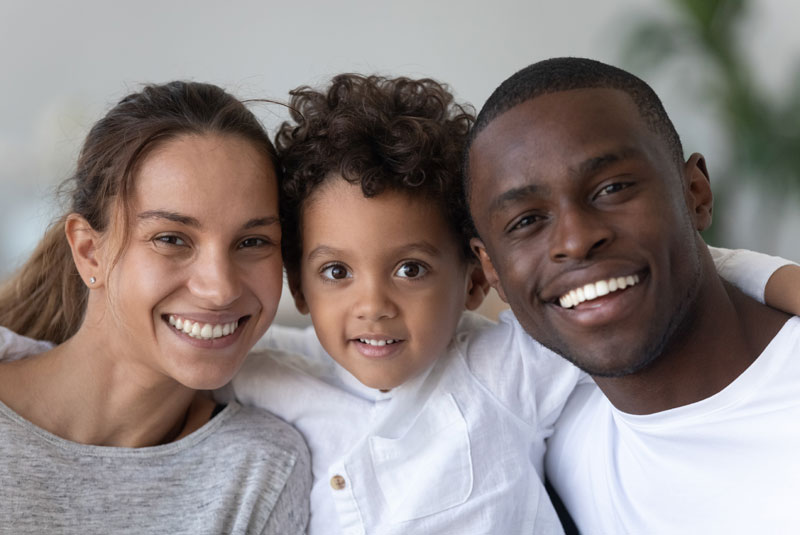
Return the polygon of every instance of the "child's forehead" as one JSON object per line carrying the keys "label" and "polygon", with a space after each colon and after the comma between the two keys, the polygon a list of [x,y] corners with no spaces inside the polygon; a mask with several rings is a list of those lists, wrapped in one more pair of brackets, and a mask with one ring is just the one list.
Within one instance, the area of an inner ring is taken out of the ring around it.
{"label": "child's forehead", "polygon": [[369,242],[370,247],[383,249],[405,243],[425,242],[439,244],[439,249],[449,249],[457,243],[446,218],[445,212],[437,201],[423,193],[414,193],[402,190],[390,189],[369,197],[364,194],[359,184],[352,184],[342,179],[329,181],[310,196],[304,206],[302,219],[303,241],[322,239],[339,243],[348,242]]}
{"label": "child's forehead", "polygon": [[[375,195],[368,195],[364,193],[360,182],[350,182],[339,176],[327,179],[310,194],[303,205],[303,219],[310,216],[357,220],[369,216],[383,216],[389,218],[396,217],[397,212],[404,212],[406,220],[418,217],[436,219],[445,225],[443,201],[423,189],[416,190],[387,187]],[[363,210],[345,211],[344,206],[361,206]]]}

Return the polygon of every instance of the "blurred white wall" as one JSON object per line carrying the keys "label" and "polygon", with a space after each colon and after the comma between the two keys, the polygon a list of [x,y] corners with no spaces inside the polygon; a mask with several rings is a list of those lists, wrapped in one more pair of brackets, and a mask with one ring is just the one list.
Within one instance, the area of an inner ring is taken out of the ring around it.
{"label": "blurred white wall", "polygon": [[[502,80],[528,63],[551,56],[580,55],[618,64],[621,41],[635,14],[650,11],[668,14],[668,0],[545,1],[541,0],[450,1],[412,0],[391,3],[362,0],[283,2],[244,0],[227,3],[198,0],[111,2],[104,0],[75,0],[71,2],[0,0],[0,235],[0,277],[9,274],[30,251],[55,211],[52,189],[70,173],[79,145],[89,126],[117,100],[144,82],[162,82],[181,78],[218,83],[240,97],[285,98],[288,90],[301,84],[321,84],[337,72],[350,71],[433,77],[450,83],[458,97],[479,107]],[[800,4],[791,0],[761,0],[747,29],[748,50],[757,63],[759,72],[777,91],[785,84],[788,62],[800,54],[800,38],[792,26],[800,17]],[[686,101],[682,85],[683,70],[644,76],[661,95],[689,151],[701,150],[708,158],[713,177],[715,154],[725,154],[712,116]],[[787,212],[768,251],[800,260],[800,241],[793,236],[800,227],[800,200],[794,198],[777,208]],[[738,229],[736,245],[765,248],[747,222]],[[255,108],[270,129],[285,117],[279,106]],[[750,220],[758,220],[759,199],[741,207]]]}

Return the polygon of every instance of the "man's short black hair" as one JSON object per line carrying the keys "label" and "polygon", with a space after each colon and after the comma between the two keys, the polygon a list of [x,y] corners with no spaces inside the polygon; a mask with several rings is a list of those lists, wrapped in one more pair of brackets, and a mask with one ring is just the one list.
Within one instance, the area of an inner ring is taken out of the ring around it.
{"label": "man's short black hair", "polygon": [[504,81],[492,94],[486,102],[478,115],[474,126],[469,136],[464,156],[463,178],[465,182],[463,190],[469,198],[469,150],[474,140],[495,118],[519,104],[542,95],[576,89],[606,88],[624,91],[631,97],[648,127],[665,141],[678,167],[682,165],[684,158],[680,139],[660,100],[651,87],[638,77],[619,68],[586,58],[564,57],[544,60],[525,67]]}

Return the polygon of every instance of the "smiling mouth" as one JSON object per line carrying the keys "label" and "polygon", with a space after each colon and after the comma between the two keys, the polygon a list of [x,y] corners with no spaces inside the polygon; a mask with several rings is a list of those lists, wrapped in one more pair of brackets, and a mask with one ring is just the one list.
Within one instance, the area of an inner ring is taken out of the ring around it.
{"label": "smiling mouth", "polygon": [[358,338],[357,341],[361,343],[376,347],[380,347],[397,343],[403,341],[399,339],[376,339]]}
{"label": "smiling mouth", "polygon": [[201,340],[211,340],[232,335],[248,320],[250,316],[244,316],[237,320],[226,323],[210,323],[198,322],[175,315],[170,315],[164,319],[176,330],[194,338]]}
{"label": "smiling mouth", "polygon": [[623,276],[600,280],[575,288],[564,294],[558,300],[559,304],[564,308],[573,308],[582,303],[587,301],[591,301],[617,291],[620,291],[640,283],[640,278],[638,274]]}

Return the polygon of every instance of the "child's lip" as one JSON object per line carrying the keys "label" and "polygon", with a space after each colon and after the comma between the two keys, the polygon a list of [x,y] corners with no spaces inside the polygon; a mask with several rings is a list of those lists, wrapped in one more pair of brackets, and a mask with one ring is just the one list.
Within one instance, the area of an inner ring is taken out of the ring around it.
{"label": "child's lip", "polygon": [[403,338],[382,334],[360,334],[351,338],[352,341],[372,340],[379,341],[385,341],[392,340],[398,342],[404,341]]}
{"label": "child's lip", "polygon": [[375,337],[354,338],[352,342],[355,346],[358,352],[365,357],[372,359],[387,359],[398,353],[404,342],[404,340],[385,336],[381,337]]}

